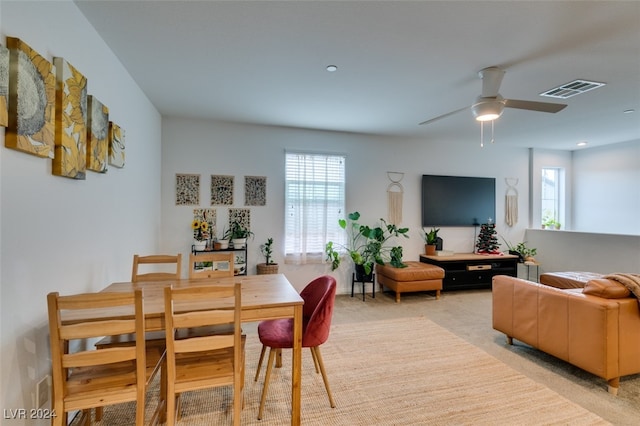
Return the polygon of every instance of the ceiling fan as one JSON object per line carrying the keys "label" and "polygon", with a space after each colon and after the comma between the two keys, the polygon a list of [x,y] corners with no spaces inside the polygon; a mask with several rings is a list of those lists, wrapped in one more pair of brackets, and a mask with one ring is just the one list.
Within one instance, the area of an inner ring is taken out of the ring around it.
{"label": "ceiling fan", "polygon": [[552,103],[522,100],[506,99],[499,94],[500,85],[505,72],[503,69],[494,66],[483,69],[477,73],[482,80],[482,94],[478,96],[473,104],[419,123],[421,125],[429,124],[433,122],[465,110],[470,108],[477,121],[489,121],[497,119],[502,114],[504,107],[551,113],[557,113],[563,109],[568,105]]}

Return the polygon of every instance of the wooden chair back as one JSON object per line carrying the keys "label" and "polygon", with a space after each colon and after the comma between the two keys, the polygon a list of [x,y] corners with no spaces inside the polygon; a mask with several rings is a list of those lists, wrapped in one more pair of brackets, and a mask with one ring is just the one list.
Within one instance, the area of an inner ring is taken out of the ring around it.
{"label": "wooden chair back", "polygon": [[[241,416],[244,367],[244,346],[241,334],[241,286],[239,282],[232,285],[220,285],[176,288],[166,287],[164,291],[165,309],[167,383],[166,414],[167,426],[173,425],[179,411],[175,404],[177,395],[185,391],[228,385],[233,385],[233,425],[240,425]],[[180,338],[174,336],[184,335],[179,331],[202,327],[221,326],[233,324],[233,333]]]}
{"label": "wooden chair back", "polygon": [[[138,282],[161,281],[180,279],[181,277],[181,270],[182,254],[174,255],[155,255],[141,256],[137,254],[134,255],[131,282]],[[167,264],[170,268],[169,271],[163,271],[155,270],[151,272],[141,272],[139,265],[151,265],[153,266],[164,265],[164,269],[168,269]]]}
{"label": "wooden chair back", "polygon": [[198,254],[191,253],[189,263],[189,278],[193,279],[224,277],[234,277],[234,252],[207,252]]}
{"label": "wooden chair back", "polygon": [[[52,363],[53,391],[52,409],[57,415],[52,424],[67,426],[67,412],[131,401],[136,401],[136,424],[144,424],[145,397],[147,381],[147,373],[144,332],[144,314],[141,289],[134,292],[114,293],[91,293],[63,296],[53,292],[47,295]],[[96,350],[83,349],[86,345],[78,345],[77,341],[109,335],[118,335],[132,333],[137,336],[135,345]],[[63,323],[62,318],[63,314],[73,315],[73,311],[84,311],[98,312],[101,318],[91,321]],[[81,347],[77,352],[68,353],[68,347]],[[155,370],[158,371],[161,360],[159,358]],[[128,319],[122,319],[123,312]]]}

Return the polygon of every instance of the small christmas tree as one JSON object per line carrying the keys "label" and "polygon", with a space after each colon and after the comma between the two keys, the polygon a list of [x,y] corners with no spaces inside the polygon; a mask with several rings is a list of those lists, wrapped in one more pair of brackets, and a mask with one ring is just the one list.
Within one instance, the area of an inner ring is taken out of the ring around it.
{"label": "small christmas tree", "polygon": [[499,254],[499,246],[496,234],[495,224],[490,222],[486,224],[482,224],[476,245],[477,253],[482,254]]}

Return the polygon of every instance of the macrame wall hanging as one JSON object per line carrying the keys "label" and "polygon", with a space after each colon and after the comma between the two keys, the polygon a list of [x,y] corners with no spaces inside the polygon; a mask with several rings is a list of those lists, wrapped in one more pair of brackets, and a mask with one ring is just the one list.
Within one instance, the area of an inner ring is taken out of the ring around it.
{"label": "macrame wall hanging", "polygon": [[505,219],[506,223],[509,227],[513,227],[517,223],[518,219],[518,192],[516,186],[519,180],[518,178],[505,178],[505,180],[507,187],[505,198]]}
{"label": "macrame wall hanging", "polygon": [[387,190],[388,198],[388,220],[390,224],[400,224],[402,220],[403,188],[400,182],[404,178],[404,173],[396,172],[387,172],[387,176],[391,182],[388,186]]}

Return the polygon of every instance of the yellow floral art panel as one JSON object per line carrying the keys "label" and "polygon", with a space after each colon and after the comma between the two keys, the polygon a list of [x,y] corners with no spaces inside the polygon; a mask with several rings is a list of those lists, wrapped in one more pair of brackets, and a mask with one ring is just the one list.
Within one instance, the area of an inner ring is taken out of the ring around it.
{"label": "yellow floral art panel", "polygon": [[124,130],[119,126],[113,122],[109,122],[109,164],[115,167],[119,168],[123,168],[125,163],[125,151]]}
{"label": "yellow floral art panel", "polygon": [[55,110],[55,88],[56,78],[53,65],[19,39],[7,36],[7,46],[10,52],[9,69],[9,79],[8,126],[5,138],[6,147],[43,157],[54,158]]}
{"label": "yellow floral art panel", "polygon": [[0,126],[6,127],[8,124],[8,97],[9,63],[9,51],[5,46],[0,46]]}
{"label": "yellow floral art panel", "polygon": [[93,96],[89,94],[88,99],[88,120],[86,166],[88,170],[103,173],[107,172],[108,151],[109,109]]}
{"label": "yellow floral art panel", "polygon": [[56,57],[54,63],[56,70],[56,80],[58,94],[56,98],[56,118],[55,151],[52,170],[53,174],[60,176],[81,180],[86,179],[86,148],[87,126],[87,79],[70,64],[62,58]]}

